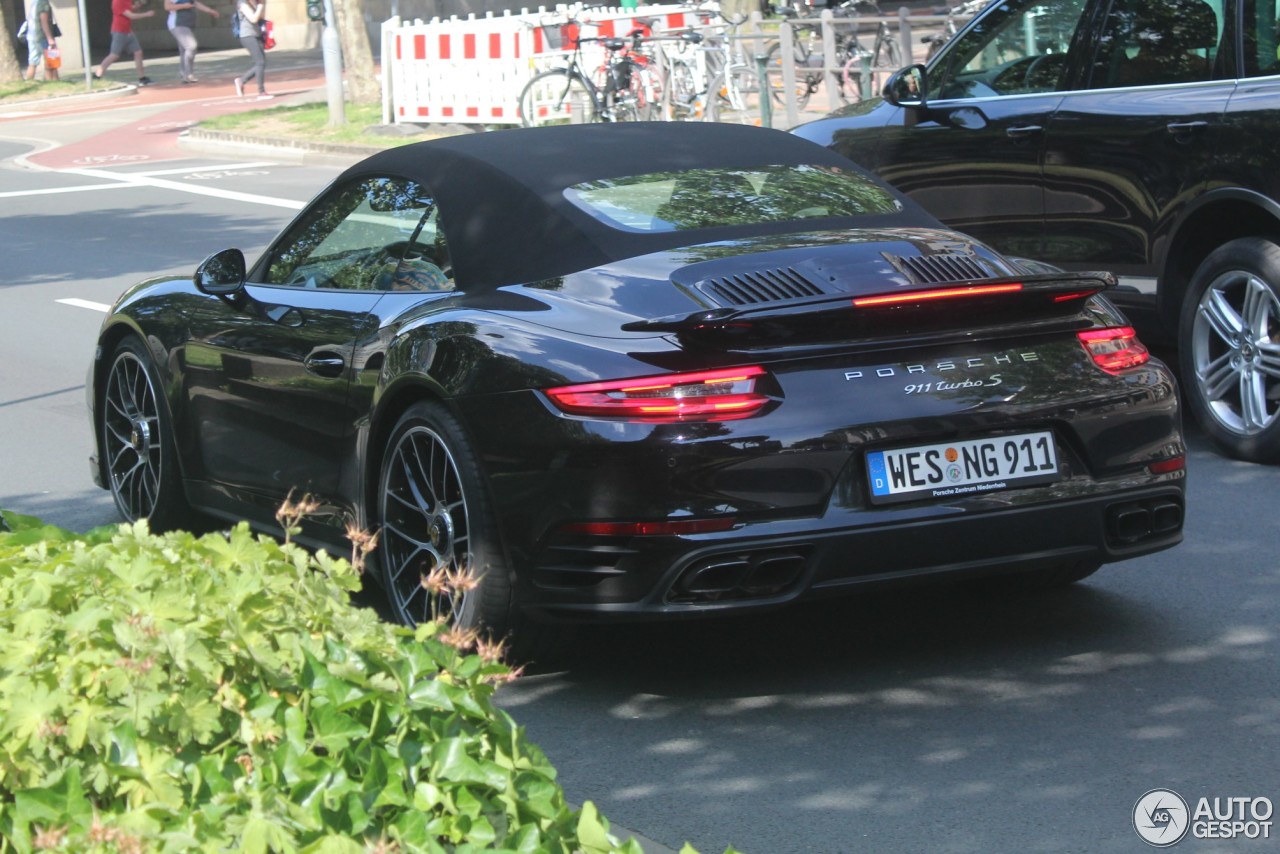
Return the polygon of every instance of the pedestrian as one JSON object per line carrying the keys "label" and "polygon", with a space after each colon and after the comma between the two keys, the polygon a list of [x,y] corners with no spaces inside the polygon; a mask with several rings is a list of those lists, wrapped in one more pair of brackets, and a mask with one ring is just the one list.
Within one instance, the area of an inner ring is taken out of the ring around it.
{"label": "pedestrian", "polygon": [[198,44],[194,31],[197,19],[197,11],[201,11],[217,19],[221,14],[198,0],[165,0],[164,7],[168,12],[167,25],[179,47],[179,70],[181,82],[185,84],[198,82],[194,74],[194,63]]}
{"label": "pedestrian", "polygon": [[273,98],[265,89],[265,51],[264,40],[265,0],[238,0],[236,14],[240,15],[239,28],[240,42],[249,53],[253,63],[249,71],[234,80],[235,90],[238,96],[243,96],[245,86],[251,81],[256,79],[259,93],[257,99],[262,100]]}
{"label": "pedestrian", "polygon": [[57,51],[56,40],[52,31],[54,22],[50,0],[35,0],[27,19],[28,67],[24,78],[28,80],[34,80],[39,64],[45,58],[45,72],[44,79],[48,81],[60,79],[56,65],[51,66],[46,55],[49,51]]}
{"label": "pedestrian", "polygon": [[153,16],[156,11],[145,8],[145,0],[112,0],[111,44],[109,53],[98,67],[93,70],[94,79],[102,79],[110,65],[127,52],[132,54],[139,80],[139,86],[151,85],[152,81],[145,75],[142,49],[132,27],[132,21]]}

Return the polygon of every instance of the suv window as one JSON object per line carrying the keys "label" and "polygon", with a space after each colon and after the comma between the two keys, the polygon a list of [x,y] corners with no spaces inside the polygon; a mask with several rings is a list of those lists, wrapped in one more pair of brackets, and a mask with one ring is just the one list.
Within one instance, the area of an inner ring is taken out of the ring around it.
{"label": "suv window", "polygon": [[1244,35],[1244,73],[1246,77],[1270,76],[1280,74],[1280,23],[1276,0],[1257,0],[1253,2],[1246,1],[1244,11],[1245,20]]}
{"label": "suv window", "polygon": [[1092,78],[1092,88],[1132,87],[1206,81],[1218,76],[1214,71],[1224,24],[1223,0],[1116,0],[1103,20]]}
{"label": "suv window", "polygon": [[994,96],[1057,91],[1066,67],[1067,53],[1088,0],[1041,0],[1037,2],[1006,2],[961,35],[945,56],[930,72],[930,100]]}

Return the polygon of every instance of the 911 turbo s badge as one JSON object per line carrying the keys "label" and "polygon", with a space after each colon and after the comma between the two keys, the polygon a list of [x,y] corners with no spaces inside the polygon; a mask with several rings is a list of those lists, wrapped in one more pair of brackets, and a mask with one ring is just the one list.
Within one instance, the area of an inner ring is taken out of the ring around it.
{"label": "911 turbo s badge", "polygon": [[[894,367],[882,367],[874,369],[845,371],[844,378],[847,382],[867,378],[890,378],[905,375],[987,368],[1040,361],[1039,353],[1032,352],[1014,352],[962,359],[943,360],[930,364],[922,363],[901,365]],[[982,384],[975,382],[971,387]],[[953,386],[958,388],[967,386]]]}

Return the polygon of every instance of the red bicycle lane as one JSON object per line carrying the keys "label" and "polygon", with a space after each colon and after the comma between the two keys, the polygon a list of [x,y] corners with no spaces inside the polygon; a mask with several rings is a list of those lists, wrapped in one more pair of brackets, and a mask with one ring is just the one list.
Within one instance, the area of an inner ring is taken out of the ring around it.
{"label": "red bicycle lane", "polygon": [[[267,108],[296,101],[295,97],[324,86],[322,69],[310,67],[278,71],[272,75],[274,100],[260,100],[254,95],[242,97],[236,95],[230,80],[210,80],[188,85],[162,84],[140,88],[135,95],[42,111],[47,116],[121,111],[121,124],[86,138],[30,155],[26,159],[33,164],[54,170],[160,162],[194,157],[192,153],[179,148],[178,139],[182,131],[213,116]],[[168,103],[174,105],[139,119],[124,114],[129,108]]]}

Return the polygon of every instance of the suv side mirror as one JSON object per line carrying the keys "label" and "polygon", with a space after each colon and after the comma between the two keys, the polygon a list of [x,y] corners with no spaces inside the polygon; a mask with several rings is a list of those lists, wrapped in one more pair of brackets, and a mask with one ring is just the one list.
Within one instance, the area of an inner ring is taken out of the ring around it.
{"label": "suv side mirror", "polygon": [[193,277],[194,286],[201,292],[215,296],[230,296],[240,291],[246,282],[246,263],[242,251],[235,248],[220,251],[210,256],[198,266]]}
{"label": "suv side mirror", "polygon": [[925,66],[920,63],[899,69],[888,80],[883,89],[883,97],[890,104],[900,107],[926,107],[927,73]]}

